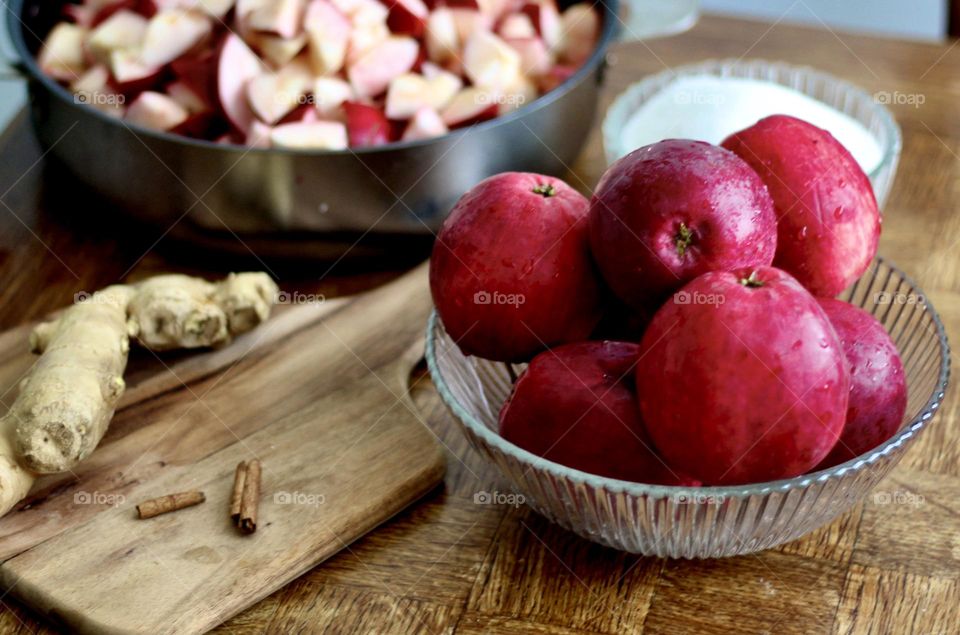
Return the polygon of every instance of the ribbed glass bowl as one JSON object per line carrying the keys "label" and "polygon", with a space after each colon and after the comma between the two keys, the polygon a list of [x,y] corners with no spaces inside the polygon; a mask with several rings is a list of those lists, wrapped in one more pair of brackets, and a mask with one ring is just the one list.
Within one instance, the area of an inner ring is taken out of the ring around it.
{"label": "ribbed glass bowl", "polygon": [[531,507],[549,519],[591,541],[630,552],[656,556],[698,558],[730,556],[764,550],[795,539],[827,523],[860,501],[897,463],[911,443],[932,418],[943,400],[949,375],[949,345],[941,322],[933,307],[909,276],[880,258],[841,298],[869,311],[882,322],[896,344],[904,364],[908,388],[908,407],[903,425],[896,435],[870,452],[834,468],[786,480],[731,487],[681,487],[640,484],[596,476],[560,465],[532,454],[503,439],[498,433],[498,414],[512,387],[511,374],[518,375],[526,365],[508,365],[462,354],[446,332],[435,311],[429,320],[425,355],[437,390],[474,447],[497,466]]}
{"label": "ribbed glass bowl", "polygon": [[[631,116],[648,100],[673,81],[683,77],[701,75],[762,80],[791,88],[848,115],[862,124],[878,143],[882,154],[881,162],[868,174],[878,202],[882,209],[894,179],[902,147],[901,131],[891,113],[881,102],[888,93],[878,93],[876,97],[850,83],[831,75],[810,68],[760,60],[723,59],[706,61],[678,67],[650,76],[632,85],[617,97],[607,111],[602,126],[602,134],[606,160],[611,163],[635,148],[625,146],[624,130]],[[771,103],[771,115],[776,111],[776,105]]]}

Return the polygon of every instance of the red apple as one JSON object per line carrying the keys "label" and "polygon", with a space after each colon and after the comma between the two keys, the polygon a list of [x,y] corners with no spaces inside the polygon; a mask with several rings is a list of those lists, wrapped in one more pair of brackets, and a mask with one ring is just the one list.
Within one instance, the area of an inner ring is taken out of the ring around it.
{"label": "red apple", "polygon": [[382,110],[373,106],[356,102],[345,102],[343,106],[346,114],[348,135],[350,147],[365,147],[382,145],[391,142],[392,126]]}
{"label": "red apple", "polygon": [[787,273],[770,266],[705,273],[688,284],[656,313],[640,344],[643,350],[637,376],[641,413],[656,447],[670,465],[710,485],[728,485],[769,481],[801,475],[822,461],[835,444],[844,426],[851,379],[840,341],[818,301]]}
{"label": "red apple", "polygon": [[820,304],[839,336],[851,373],[850,393],[845,426],[839,441],[817,469],[825,469],[857,457],[880,445],[894,435],[901,426],[907,403],[907,389],[903,365],[895,345],[881,323],[864,310],[845,302],[825,298],[820,300]]}
{"label": "red apple", "polygon": [[535,174],[507,172],[486,179],[466,193],[454,207],[442,227],[434,247],[430,270],[431,291],[439,314],[449,334],[465,353],[499,361],[524,361],[548,346],[585,339],[596,325],[601,313],[601,292],[588,249],[588,200],[559,179]]}
{"label": "red apple", "polygon": [[880,215],[869,179],[847,150],[828,132],[799,119],[783,115],[773,115],[726,139],[722,145],[736,153],[756,170],[767,186],[775,204],[778,221],[778,244],[774,264],[788,271],[817,296],[834,297],[864,272],[876,253],[880,231]]}
{"label": "red apple", "polygon": [[639,355],[639,345],[631,343],[610,341],[569,343],[536,355],[514,386],[513,392],[501,410],[499,419],[500,433],[505,439],[536,455],[575,469],[610,478],[645,483],[675,485],[700,485],[695,481],[675,472],[656,454],[638,410],[633,376]]}
{"label": "red apple", "polygon": [[590,230],[594,255],[607,283],[621,299],[632,306],[641,307],[662,302],[665,297],[688,281],[707,271],[771,264],[776,246],[776,221],[772,202],[762,181],[748,165],[731,152],[704,142],[685,140],[666,140],[634,151],[611,165],[601,178],[591,203]]}

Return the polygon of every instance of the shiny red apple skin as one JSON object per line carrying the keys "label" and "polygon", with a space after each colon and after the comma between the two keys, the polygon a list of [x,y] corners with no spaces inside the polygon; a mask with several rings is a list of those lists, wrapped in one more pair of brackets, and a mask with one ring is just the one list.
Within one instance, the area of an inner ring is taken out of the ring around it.
{"label": "shiny red apple skin", "polygon": [[875,448],[893,436],[901,426],[907,403],[907,389],[904,368],[895,344],[879,321],[863,309],[842,301],[833,299],[821,299],[820,303],[838,335],[850,369],[851,385],[845,426],[839,441],[816,469],[825,469],[857,457]]}
{"label": "shiny red apple skin", "polygon": [[668,301],[654,317],[641,342],[642,356],[637,375],[640,410],[657,449],[670,465],[710,485],[731,485],[771,481],[801,475],[817,465],[831,451],[842,431],[846,417],[850,379],[840,340],[816,299],[788,274],[771,266],[704,274],[681,289],[688,302]]}
{"label": "shiny red apple skin", "polygon": [[674,471],[656,455],[638,410],[635,391],[634,374],[640,351],[638,344],[612,341],[590,341],[564,345],[538,354],[518,380],[510,397],[501,410],[499,422],[501,436],[535,455],[585,472],[616,479],[653,484],[678,485],[700,485],[696,481]]}
{"label": "shiny red apple skin", "polygon": [[[776,248],[776,218],[766,186],[746,163],[731,152],[704,142],[674,139],[662,141],[633,151],[610,166],[601,178],[591,202],[590,234],[593,253],[607,283],[622,301],[638,308],[656,306],[683,284],[708,271],[771,264]],[[679,241],[687,233],[688,245],[681,247]]]}
{"label": "shiny red apple skin", "polygon": [[802,120],[784,115],[773,115],[726,139],[722,145],[734,152],[754,168],[766,184],[773,199],[778,220],[778,245],[774,265],[789,272],[817,296],[834,297],[862,274],[876,254],[881,226],[881,217],[869,179],[849,152],[828,132]]}
{"label": "shiny red apple skin", "polygon": [[559,179],[533,173],[502,173],[482,181],[459,200],[444,223],[435,243],[430,264],[430,282],[433,299],[445,328],[464,353],[498,361],[527,361],[546,347],[586,339],[599,320],[603,308],[601,285],[589,252],[587,233],[588,200]]}

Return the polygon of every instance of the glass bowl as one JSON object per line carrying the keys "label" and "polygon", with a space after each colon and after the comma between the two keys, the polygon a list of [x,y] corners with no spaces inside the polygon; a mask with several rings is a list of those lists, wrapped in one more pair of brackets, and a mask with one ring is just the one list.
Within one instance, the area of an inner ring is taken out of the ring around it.
{"label": "glass bowl", "polygon": [[895,465],[941,405],[948,382],[950,351],[944,328],[935,310],[912,280],[882,257],[873,263],[868,271],[840,297],[870,312],[882,322],[896,344],[903,361],[908,388],[908,405],[901,431],[874,450],[833,468],[785,480],[730,487],[688,487],[649,485],[596,476],[546,460],[508,442],[498,434],[498,414],[512,387],[512,378],[525,368],[463,355],[446,332],[435,311],[428,320],[426,358],[435,385],[472,445],[498,468],[531,507],[549,519],[588,540],[628,552],[665,557],[705,558],[731,556],[763,550],[795,539],[827,523],[859,502]]}
{"label": "glass bowl", "polygon": [[[650,76],[631,86],[617,97],[607,111],[602,126],[602,134],[606,160],[611,163],[635,148],[627,144],[624,132],[632,115],[646,102],[672,82],[680,78],[699,75],[760,80],[791,88],[847,115],[862,124],[878,144],[881,155],[878,163],[868,174],[881,209],[885,202],[894,178],[902,147],[901,131],[890,111],[882,103],[890,94],[884,93],[870,94],[850,83],[828,74],[810,68],[760,60],[723,59],[706,61],[678,67]],[[770,115],[777,111],[776,106],[771,104]],[[715,143],[723,139],[703,139]]]}

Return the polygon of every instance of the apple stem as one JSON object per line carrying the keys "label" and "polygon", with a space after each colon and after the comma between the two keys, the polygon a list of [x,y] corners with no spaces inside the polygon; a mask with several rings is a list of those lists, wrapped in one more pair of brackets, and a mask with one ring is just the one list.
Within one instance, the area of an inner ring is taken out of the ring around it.
{"label": "apple stem", "polygon": [[749,288],[759,288],[764,286],[764,282],[760,280],[757,276],[756,270],[753,270],[748,277],[739,279],[740,284]]}
{"label": "apple stem", "polygon": [[556,195],[556,190],[554,186],[550,184],[545,183],[537,185],[532,191],[533,193],[542,195],[545,199]]}
{"label": "apple stem", "polygon": [[693,232],[687,227],[685,223],[681,222],[679,228],[675,241],[677,252],[679,257],[683,258],[689,247],[693,239]]}

